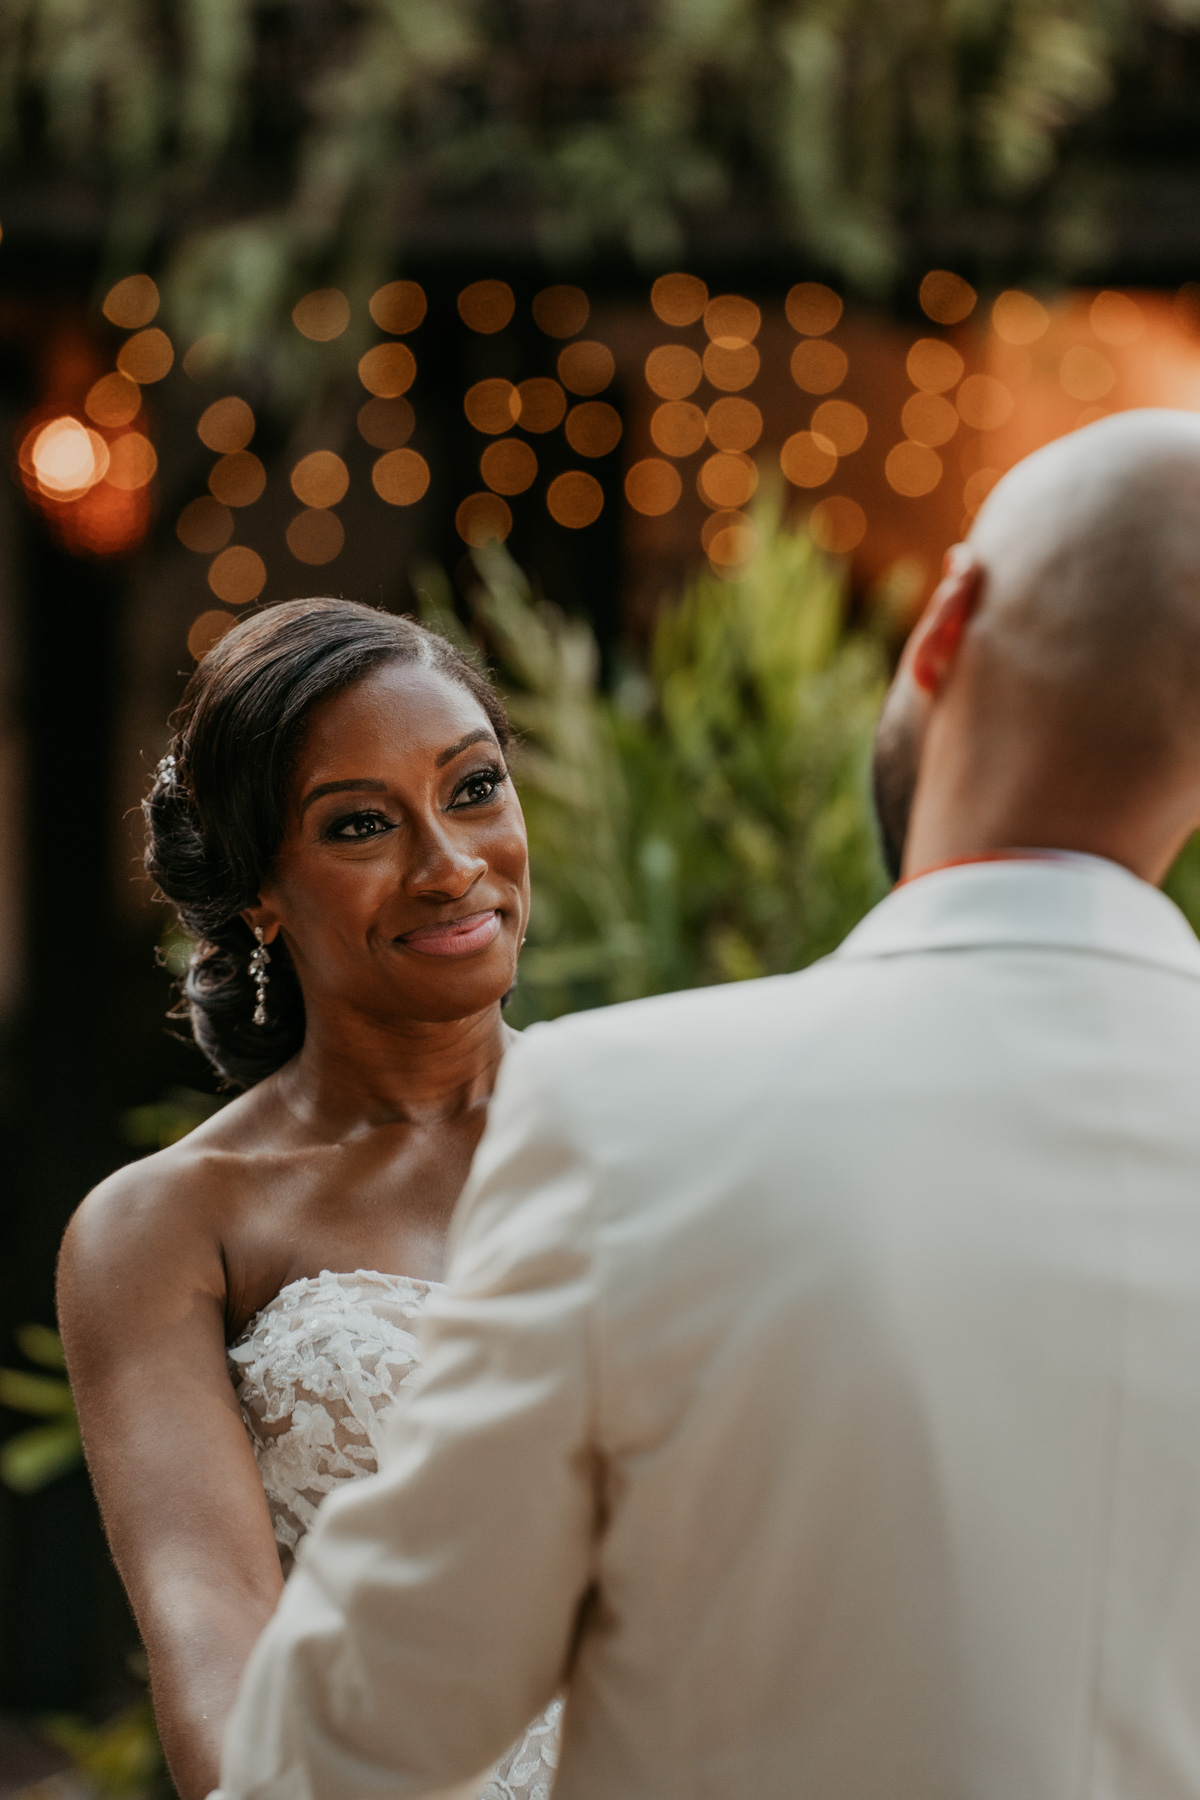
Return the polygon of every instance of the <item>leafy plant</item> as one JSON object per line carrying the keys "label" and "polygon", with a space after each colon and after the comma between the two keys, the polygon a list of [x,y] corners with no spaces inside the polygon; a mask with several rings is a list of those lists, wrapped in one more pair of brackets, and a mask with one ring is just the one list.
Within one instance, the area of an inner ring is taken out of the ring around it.
{"label": "leafy plant", "polygon": [[[526,1020],[667,990],[800,968],[831,949],[885,889],[868,803],[867,760],[885,670],[882,645],[866,632],[845,630],[845,581],[801,529],[787,528],[769,501],[758,514],[760,550],[736,580],[701,573],[661,615],[645,668],[627,667],[610,695],[601,686],[597,645],[588,625],[533,597],[524,576],[498,545],[478,551],[474,622],[500,677],[520,739],[515,766],[529,832],[534,903],[513,1019]],[[425,621],[461,638],[443,583],[428,575],[423,583]]]}
{"label": "leafy plant", "polygon": [[165,1763],[156,1730],[150,1698],[141,1698],[99,1725],[89,1725],[73,1715],[56,1715],[41,1721],[43,1734],[67,1753],[76,1769],[86,1778],[97,1800],[151,1800],[173,1794],[165,1773]]}
{"label": "leafy plant", "polygon": [[60,1336],[48,1327],[28,1323],[17,1330],[17,1341],[27,1359],[54,1374],[37,1374],[6,1368],[0,1369],[0,1404],[13,1410],[45,1418],[46,1422],[17,1433],[0,1445],[0,1478],[12,1491],[31,1494],[81,1464],[82,1444],[71,1390],[65,1375],[65,1362]]}

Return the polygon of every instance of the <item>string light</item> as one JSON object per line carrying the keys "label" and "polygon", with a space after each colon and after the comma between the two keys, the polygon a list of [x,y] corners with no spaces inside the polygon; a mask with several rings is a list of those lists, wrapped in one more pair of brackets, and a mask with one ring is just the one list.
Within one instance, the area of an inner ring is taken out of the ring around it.
{"label": "string light", "polygon": [[329,563],[339,555],[345,543],[344,527],[336,514],[321,508],[309,508],[294,517],[286,529],[286,540],[289,550],[295,559],[309,565],[319,566]]}
{"label": "string light", "polygon": [[234,524],[233,515],[227,507],[208,495],[195,498],[183,508],[176,523],[176,534],[187,549],[197,553],[212,554],[226,546],[232,536]]}
{"label": "string light", "polygon": [[796,346],[790,358],[790,371],[795,384],[804,391],[814,394],[824,394],[834,391],[845,380],[849,366],[848,356],[840,346],[821,339],[809,339]]}
{"label": "string light", "polygon": [[658,458],[648,458],[635,463],[627,473],[624,486],[627,500],[635,511],[648,516],[661,516],[672,510],[682,496],[682,482],[678,470],[670,463]]}
{"label": "string light", "polygon": [[984,374],[973,374],[963,379],[955,398],[955,403],[962,420],[971,428],[982,431],[995,429],[1006,422],[1014,410],[1015,402],[1012,392],[1006,385],[995,378]]}
{"label": "string light", "polygon": [[722,348],[735,349],[752,342],[757,335],[761,322],[761,311],[755,303],[741,296],[725,295],[710,300],[703,313],[704,328],[711,341]]}
{"label": "string light", "polygon": [[1128,294],[1106,289],[1095,297],[1089,310],[1089,318],[1094,334],[1104,342],[1117,346],[1129,344],[1141,336],[1145,328],[1145,320],[1141,307]]}
{"label": "string light", "polygon": [[209,610],[200,614],[194,621],[188,633],[187,646],[189,653],[199,662],[237,622],[236,615],[220,610]]}
{"label": "string light", "polygon": [[342,335],[350,323],[351,313],[350,303],[345,294],[336,288],[313,290],[301,298],[293,308],[292,319],[298,331],[306,338],[315,342],[329,342]]}
{"label": "string light", "polygon": [[103,315],[113,324],[123,329],[134,330],[149,324],[156,314],[160,303],[159,290],[150,276],[141,273],[129,276],[115,284],[108,292],[102,304]]}
{"label": "string light", "polygon": [[840,458],[849,455],[860,449],[868,434],[868,419],[864,411],[852,403],[840,400],[825,401],[815,409],[812,420],[812,428],[814,433],[830,442]]}
{"label": "string light", "polygon": [[570,529],[581,529],[593,523],[603,509],[604,497],[600,483],[592,476],[584,471],[572,470],[561,475],[551,482],[546,499],[547,508],[558,524]]}
{"label": "string light", "polygon": [[615,373],[615,362],[611,349],[595,340],[580,340],[567,346],[558,356],[557,371],[561,382],[568,391],[581,396],[591,396],[603,390],[612,380]]}
{"label": "string light", "polygon": [[952,325],[965,320],[973,310],[977,301],[977,291],[960,276],[944,269],[927,272],[920,285],[919,302],[928,317],[943,325]]}
{"label": "string light", "polygon": [[1071,397],[1081,401],[1097,401],[1108,394],[1116,383],[1116,374],[1109,359],[1100,352],[1088,346],[1079,345],[1067,350],[1060,365],[1059,376],[1062,387]]}
{"label": "string light", "polygon": [[51,499],[63,501],[79,498],[102,480],[109,466],[109,449],[104,439],[71,416],[65,415],[51,421],[30,434],[28,460],[37,490]]}
{"label": "string light", "polygon": [[126,432],[109,445],[109,464],[104,478],[118,490],[131,491],[144,487],[152,480],[157,468],[157,455],[150,440],[140,432]]}
{"label": "string light", "polygon": [[409,402],[403,398],[384,399],[374,398],[362,404],[357,415],[358,430],[365,442],[377,449],[394,449],[402,447],[407,443],[415,427],[415,415]]}
{"label": "string light", "polygon": [[245,449],[253,438],[256,426],[254,413],[248,404],[238,396],[228,396],[209,405],[202,414],[196,426],[198,437],[209,449],[219,453],[234,453]]}
{"label": "string light", "polygon": [[748,502],[757,488],[758,474],[754,462],[747,456],[720,451],[706,459],[697,474],[697,487],[701,498],[711,507],[724,509],[741,508]]}
{"label": "string light", "polygon": [[741,518],[735,523],[727,524],[710,536],[707,546],[707,553],[711,562],[719,572],[740,567],[753,557],[759,546],[758,533],[749,519]]}
{"label": "string light", "polygon": [[585,292],[576,286],[555,285],[539,291],[532,303],[532,311],[535,322],[546,335],[561,339],[576,336],[586,326],[590,313],[590,303]]}
{"label": "string light", "polygon": [[489,542],[503,542],[512,530],[512,514],[505,501],[495,494],[489,492],[471,495],[459,504],[456,513],[456,528],[463,541],[473,548],[479,548]]}
{"label": "string light", "polygon": [[651,291],[651,305],[657,316],[665,323],[673,328],[680,328],[691,324],[701,318],[708,300],[708,288],[702,280],[686,273],[676,272],[659,277],[653,284]]}
{"label": "string light", "polygon": [[487,486],[497,493],[510,496],[526,491],[536,478],[538,469],[537,457],[531,446],[519,439],[503,438],[493,442],[486,447],[480,458],[480,472]]}
{"label": "string light", "polygon": [[85,411],[94,422],[109,429],[118,428],[131,422],[141,410],[142,398],[139,385],[120,371],[103,376],[95,382],[88,392],[85,402]]}
{"label": "string light", "polygon": [[466,287],[458,296],[457,309],[467,327],[480,334],[493,334],[503,329],[511,319],[516,306],[513,292],[507,283],[497,280],[481,280]]}
{"label": "string light", "polygon": [[840,320],[843,310],[843,302],[836,292],[823,284],[808,282],[798,284],[791,289],[786,297],[785,310],[789,322],[796,331],[810,337],[822,336],[832,330]]}
{"label": "string light", "polygon": [[182,367],[191,380],[204,380],[221,363],[226,353],[228,341],[224,333],[209,333],[194,342],[182,359]]}
{"label": "string light", "polygon": [[431,473],[426,459],[413,449],[399,448],[379,457],[372,468],[372,483],[379,496],[389,504],[400,506],[413,505],[422,498],[430,485]]}
{"label": "string light", "polygon": [[708,437],[717,449],[735,452],[749,451],[760,438],[763,427],[762,411],[753,402],[741,397],[727,396],[716,401],[710,406],[704,423]]}
{"label": "string light", "polygon": [[1049,325],[1049,313],[1037,299],[1022,290],[1002,291],[992,306],[992,325],[997,335],[1007,343],[1019,346],[1028,345],[1043,336]]}
{"label": "string light", "polygon": [[702,447],[708,434],[705,415],[700,407],[689,401],[667,401],[657,407],[650,418],[650,434],[655,446],[667,456],[683,457],[693,454]]}
{"label": "string light", "polygon": [[622,435],[622,422],[615,408],[605,402],[587,401],[572,407],[566,419],[565,432],[568,443],[578,454],[593,458],[605,456],[615,449]]}
{"label": "string light", "polygon": [[135,382],[143,386],[155,383],[166,376],[174,362],[174,349],[166,333],[156,326],[137,333],[123,344],[117,356],[117,368]]}
{"label": "string light", "polygon": [[376,345],[359,359],[358,372],[361,383],[367,391],[381,398],[396,398],[406,393],[415,378],[417,367],[412,351],[405,345],[398,343]]}
{"label": "string light", "polygon": [[566,395],[561,385],[551,378],[535,377],[521,382],[515,392],[515,410],[509,423],[519,420],[522,429],[539,435],[554,429],[561,423],[567,408]]}
{"label": "string light", "polygon": [[307,508],[324,509],[338,504],[344,496],[349,486],[349,471],[342,458],[330,450],[317,450],[299,460],[292,470],[290,481],[293,493]]}
{"label": "string light", "polygon": [[267,576],[265,563],[257,553],[245,546],[231,546],[216,556],[208,571],[208,583],[217,598],[231,605],[244,605],[257,598],[265,585]]}
{"label": "string light", "polygon": [[703,357],[703,371],[712,386],[727,391],[739,390],[751,384],[759,373],[760,355],[754,343],[731,344],[713,341],[706,347]]}
{"label": "string light", "polygon": [[885,461],[885,477],[892,489],[902,496],[912,498],[921,497],[933,490],[940,482],[943,470],[942,460],[932,448],[907,441],[893,447]]}
{"label": "string light", "polygon": [[682,400],[691,395],[699,384],[703,374],[703,366],[699,355],[689,347],[677,344],[667,344],[655,348],[648,354],[644,367],[645,380],[652,392],[663,400]]}
{"label": "string light", "polygon": [[800,431],[787,438],[780,452],[780,464],[783,474],[793,485],[809,488],[821,486],[835,474],[838,462],[836,450],[830,440],[811,431]]}
{"label": "string light", "polygon": [[919,391],[908,398],[901,413],[901,423],[907,437],[916,443],[935,448],[949,441],[957,430],[960,420],[958,409],[941,395]]}
{"label": "string light", "polygon": [[208,482],[209,490],[217,500],[230,507],[244,507],[255,503],[264,491],[266,483],[266,471],[260,459],[248,450],[223,456],[209,473]]}
{"label": "string light", "polygon": [[469,423],[478,431],[492,435],[499,435],[510,430],[522,415],[523,407],[519,391],[511,382],[501,378],[491,378],[472,385],[464,398],[464,410]]}
{"label": "string light", "polygon": [[939,393],[951,388],[961,379],[964,369],[963,359],[953,346],[941,339],[923,338],[912,344],[906,360],[906,370],[913,385],[923,391]]}
{"label": "string light", "polygon": [[427,307],[426,295],[419,284],[410,280],[397,280],[383,286],[373,294],[368,304],[369,315],[378,327],[394,335],[406,334],[418,328],[425,318]]}
{"label": "string light", "polygon": [[843,496],[829,496],[818,502],[809,516],[809,530],[817,545],[830,554],[844,555],[855,549],[865,536],[867,525],[866,515],[862,507],[854,500]]}
{"label": "string light", "polygon": [[710,513],[706,518],[701,528],[700,538],[702,547],[707,555],[710,551],[713,541],[721,532],[751,525],[749,518],[742,511],[725,509]]}

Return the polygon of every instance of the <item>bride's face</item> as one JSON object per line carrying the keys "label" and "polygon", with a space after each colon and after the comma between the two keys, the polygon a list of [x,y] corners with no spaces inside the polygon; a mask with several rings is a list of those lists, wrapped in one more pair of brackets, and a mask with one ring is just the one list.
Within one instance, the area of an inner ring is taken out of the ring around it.
{"label": "bride's face", "polygon": [[408,664],[385,664],[314,710],[292,781],[285,834],[271,877],[247,917],[270,938],[281,932],[293,959],[311,1017],[314,1007],[350,1008],[384,1022],[403,1018],[433,1022],[467,1017],[495,1004],[512,985],[528,913],[527,843],[521,809],[491,724],[472,694],[440,673]]}

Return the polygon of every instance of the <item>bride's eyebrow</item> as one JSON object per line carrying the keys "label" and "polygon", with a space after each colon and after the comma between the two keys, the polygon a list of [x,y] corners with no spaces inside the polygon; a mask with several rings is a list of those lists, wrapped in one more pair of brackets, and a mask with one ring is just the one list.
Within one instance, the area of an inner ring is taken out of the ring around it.
{"label": "bride's eyebrow", "polygon": [[499,751],[499,745],[494,735],[489,729],[481,727],[470,732],[439,754],[436,759],[435,766],[441,768],[445,766],[469,746],[482,741],[491,743]]}
{"label": "bride's eyebrow", "polygon": [[387,784],[380,780],[365,778],[350,778],[318,784],[312,788],[302,802],[300,813],[301,818],[310,805],[318,799],[332,793],[356,790],[374,792],[387,792]]}

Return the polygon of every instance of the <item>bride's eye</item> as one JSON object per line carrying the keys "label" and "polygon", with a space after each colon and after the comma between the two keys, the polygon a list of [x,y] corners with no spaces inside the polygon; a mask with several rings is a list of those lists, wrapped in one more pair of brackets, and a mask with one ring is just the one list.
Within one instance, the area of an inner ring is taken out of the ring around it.
{"label": "bride's eye", "polygon": [[506,771],[496,767],[491,767],[475,772],[465,778],[456,789],[452,803],[454,807],[484,804],[493,798],[507,779]]}
{"label": "bride's eye", "polygon": [[327,827],[326,836],[331,840],[345,842],[361,841],[374,837],[391,828],[391,821],[382,813],[375,811],[361,811],[339,817]]}

